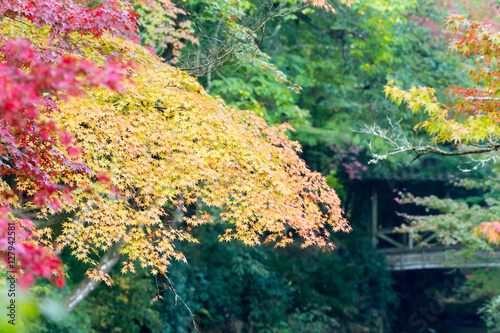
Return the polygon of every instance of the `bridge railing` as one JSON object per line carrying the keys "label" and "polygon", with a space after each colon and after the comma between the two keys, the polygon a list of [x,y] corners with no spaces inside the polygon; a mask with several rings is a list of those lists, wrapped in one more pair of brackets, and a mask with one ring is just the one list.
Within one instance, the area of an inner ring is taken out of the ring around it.
{"label": "bridge railing", "polygon": [[403,232],[392,229],[381,229],[376,232],[377,244],[377,249],[386,249],[395,248],[403,250],[411,250],[417,247],[426,247],[430,245],[432,241],[436,239],[436,234],[433,232],[416,232],[412,230],[408,232]]}

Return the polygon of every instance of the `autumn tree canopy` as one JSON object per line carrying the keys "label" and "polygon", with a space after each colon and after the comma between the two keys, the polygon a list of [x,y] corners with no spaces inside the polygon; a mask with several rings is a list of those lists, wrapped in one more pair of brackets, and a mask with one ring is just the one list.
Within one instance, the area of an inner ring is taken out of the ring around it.
{"label": "autumn tree canopy", "polygon": [[[283,246],[300,237],[304,246],[315,245],[331,249],[330,231],[349,231],[349,226],[342,216],[339,199],[321,174],[310,171],[298,155],[301,147],[285,135],[290,125],[271,127],[252,112],[233,110],[222,101],[209,96],[195,79],[167,64],[137,43],[136,29],[137,17],[131,6],[121,1],[109,0],[94,8],[87,7],[84,2],[20,1],[4,0],[0,9],[2,98],[0,102],[2,153],[2,212],[0,242],[5,265],[10,265],[7,252],[16,250],[17,263],[12,265],[21,270],[21,281],[30,286],[35,276],[54,278],[62,285],[62,267],[55,250],[68,246],[77,258],[91,265],[87,275],[110,283],[109,276],[98,269],[98,254],[116,244],[122,244],[121,253],[126,257],[122,272],[133,271],[135,263],[151,269],[152,274],[165,273],[172,259],[184,260],[173,244],[176,240],[198,242],[189,232],[191,227],[210,222],[217,215],[228,227],[220,237],[221,242],[237,238],[249,246],[263,242]],[[198,207],[197,213],[185,216],[186,227],[173,228],[166,208],[168,204]],[[67,214],[60,234],[53,240],[51,228],[40,228],[33,218],[42,219],[61,213]],[[315,5],[327,6],[326,2],[316,1]],[[30,222],[27,211],[34,211]],[[15,229],[15,239],[8,233]]]}
{"label": "autumn tree canopy", "polygon": [[[498,30],[498,4],[493,0],[438,1],[394,0],[356,1],[349,7],[330,0],[337,14],[323,1],[284,0],[159,0],[115,1],[73,0],[0,2],[11,9],[2,14],[2,37],[21,46],[2,50],[10,59],[31,48],[29,67],[20,62],[0,60],[14,75],[5,75],[4,92],[17,85],[16,96],[36,96],[20,105],[35,115],[28,130],[24,124],[4,126],[13,134],[1,160],[9,169],[3,176],[4,227],[0,228],[6,250],[15,254],[23,271],[18,282],[31,286],[28,292],[16,293],[17,326],[1,321],[0,330],[39,332],[99,332],[104,331],[185,333],[193,331],[193,317],[202,332],[251,332],[414,331],[407,317],[434,300],[443,278],[459,288],[463,281],[475,290],[462,296],[447,292],[443,303],[475,300],[473,304],[446,306],[456,317],[454,327],[477,312],[475,305],[500,293],[497,270],[414,271],[392,274],[381,252],[389,245],[380,234],[406,222],[402,231],[411,233],[393,237],[409,241],[415,251],[423,245],[458,245],[470,255],[477,250],[496,251],[498,211],[498,179],[491,174],[491,164],[464,174],[453,163],[480,162],[489,155],[453,158],[429,153],[408,165],[413,153],[393,155],[403,147],[431,147],[451,155],[479,147],[459,142],[431,142],[424,128],[417,134],[410,129],[429,118],[425,112],[413,112],[390,101],[383,92],[385,83],[393,77],[391,88],[432,87],[439,104],[450,107],[443,120],[464,123],[466,114],[453,111],[454,97],[441,92],[451,84],[471,89],[474,85],[456,65],[470,60],[447,50],[443,22],[450,12],[459,10],[467,19],[497,24],[486,28]],[[320,175],[312,176],[297,155],[313,170],[320,171],[342,202],[343,217],[356,226],[354,233],[333,233],[343,222],[328,226],[329,194]],[[388,117],[401,127],[381,133],[398,144],[358,132],[366,124],[377,124],[383,132]],[[370,165],[371,151],[385,154],[391,148],[392,157]],[[302,245],[334,242],[336,251],[323,251],[324,247]],[[467,177],[466,188],[452,187],[450,181]],[[393,200],[399,190],[415,194],[402,197],[403,207]],[[451,318],[445,312],[428,326],[438,330],[439,320]],[[0,306],[10,301],[5,284]],[[16,235],[11,252],[8,232]],[[9,275],[6,269],[0,269],[0,281]],[[5,98],[2,103],[9,105],[18,98]]]}
{"label": "autumn tree canopy", "polygon": [[[423,113],[423,120],[414,127],[414,131],[422,128],[428,136],[418,141],[377,125],[365,128],[362,132],[380,137],[391,145],[387,154],[375,154],[371,162],[376,163],[391,156],[407,152],[414,152],[412,162],[425,155],[433,154],[445,156],[471,156],[473,166],[463,170],[469,172],[485,166],[489,162],[494,162],[498,156],[500,132],[498,113],[500,99],[498,96],[500,85],[498,48],[500,44],[497,32],[489,25],[467,19],[456,11],[447,17],[446,26],[449,35],[449,51],[458,53],[463,57],[459,68],[468,77],[470,85],[453,84],[446,89],[444,97],[433,87],[412,87],[408,90],[402,90],[394,80],[390,80],[385,88],[386,96],[398,106],[402,104],[413,113]],[[435,210],[438,214],[420,216],[416,215],[403,215],[408,223],[401,228],[402,231],[430,231],[435,232],[439,241],[447,245],[463,244],[471,250],[493,250],[493,245],[497,246],[500,241],[500,223],[498,219],[497,202],[494,195],[488,196],[483,205],[471,205],[451,199],[440,199],[435,196],[419,197],[408,193],[397,199],[401,203],[409,203]],[[473,180],[461,181],[457,184],[468,189],[479,188],[497,193],[496,177],[479,183]],[[429,139],[429,144],[422,144]]]}
{"label": "autumn tree canopy", "polygon": [[[471,87],[463,87],[459,85],[450,85],[446,91],[449,102],[438,102],[436,89],[429,87],[412,87],[409,91],[401,90],[392,79],[385,88],[386,95],[399,106],[402,102],[413,112],[423,112],[427,116],[422,122],[416,125],[414,129],[423,128],[430,135],[433,143],[463,145],[467,148],[456,151],[450,151],[437,147],[429,146],[415,146],[403,141],[399,142],[394,141],[394,151],[390,151],[388,155],[393,155],[406,151],[412,151],[416,153],[416,158],[428,154],[436,154],[450,156],[491,153],[496,154],[500,148],[498,141],[500,132],[498,127],[499,121],[497,115],[499,104],[498,94],[500,83],[498,68],[499,55],[497,50],[500,43],[496,33],[489,30],[485,24],[468,20],[462,15],[455,13],[449,16],[446,23],[447,29],[451,35],[449,42],[449,51],[460,53],[464,58],[461,69],[475,85]],[[372,134],[381,136],[381,131],[373,130]]]}

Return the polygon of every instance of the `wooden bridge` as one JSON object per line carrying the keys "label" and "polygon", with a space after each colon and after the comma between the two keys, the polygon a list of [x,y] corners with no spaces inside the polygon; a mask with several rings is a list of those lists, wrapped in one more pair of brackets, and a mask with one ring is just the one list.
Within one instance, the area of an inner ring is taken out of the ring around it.
{"label": "wooden bridge", "polygon": [[500,248],[494,252],[476,252],[466,257],[461,251],[464,248],[459,246],[449,247],[445,247],[441,245],[437,245],[436,236],[433,232],[428,232],[416,233],[412,232],[404,233],[398,232],[393,229],[380,229],[378,223],[378,211],[377,192],[372,192],[372,242],[379,252],[386,254],[386,261],[390,270],[395,271],[430,269],[448,268],[500,267]]}
{"label": "wooden bridge", "polygon": [[[453,247],[435,246],[428,246],[430,240],[435,239],[435,235],[431,233],[426,233],[422,236],[409,233],[402,234],[389,230],[380,230],[377,234],[379,243],[394,245],[381,248],[378,251],[386,254],[386,261],[390,270],[396,271],[447,268],[462,268],[487,267],[500,266],[500,251],[492,252],[475,252],[470,256],[466,256],[461,252],[462,248],[458,246]],[[406,242],[399,241],[398,238],[406,240]],[[418,243],[414,239],[419,239]]]}

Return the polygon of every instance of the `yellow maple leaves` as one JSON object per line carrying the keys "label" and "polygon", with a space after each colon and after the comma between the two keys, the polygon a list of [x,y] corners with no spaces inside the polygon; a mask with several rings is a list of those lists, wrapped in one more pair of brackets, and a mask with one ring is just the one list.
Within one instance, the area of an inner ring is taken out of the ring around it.
{"label": "yellow maple leaves", "polygon": [[[96,253],[121,242],[125,261],[122,272],[134,271],[134,262],[155,272],[166,272],[171,260],[186,260],[174,245],[175,241],[198,242],[189,232],[191,227],[211,222],[214,217],[204,211],[184,218],[187,229],[172,227],[172,217],[165,208],[167,204],[178,204],[181,196],[184,204],[199,207],[216,207],[221,213],[216,217],[229,225],[220,240],[240,240],[249,246],[268,241],[282,247],[298,237],[303,240],[303,246],[315,245],[332,248],[329,231],[349,231],[350,227],[342,216],[339,199],[320,173],[310,171],[297,154],[300,150],[299,144],[287,138],[286,131],[292,128],[286,124],[271,128],[255,113],[228,108],[220,99],[209,96],[197,81],[185,73],[168,65],[136,44],[105,34],[97,44],[84,43],[83,55],[97,63],[104,63],[107,54],[118,51],[123,62],[133,60],[136,66],[129,74],[122,92],[94,88],[84,96],[61,102],[58,112],[45,115],[74,136],[76,145],[82,149],[83,155],[67,157],[90,167],[91,174],[65,174],[63,165],[59,183],[69,185],[76,189],[64,208],[76,216],[64,223],[62,233],[57,240],[60,246],[69,246],[76,257],[97,267],[88,271],[89,276],[110,283],[107,274],[99,271]],[[96,180],[95,175],[109,176],[109,182]],[[45,35],[35,33],[32,38],[45,39]],[[29,189],[33,184],[25,182],[19,185]],[[61,147],[60,154],[68,154]],[[41,214],[51,214],[48,209]]]}

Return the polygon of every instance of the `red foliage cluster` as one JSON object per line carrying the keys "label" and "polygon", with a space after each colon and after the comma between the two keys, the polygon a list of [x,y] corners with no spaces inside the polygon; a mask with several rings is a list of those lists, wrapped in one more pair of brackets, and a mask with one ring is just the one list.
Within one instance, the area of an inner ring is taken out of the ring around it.
{"label": "red foliage cluster", "polygon": [[338,168],[342,167],[347,174],[350,179],[361,179],[362,173],[368,169],[368,167],[362,164],[358,159],[359,159],[360,150],[359,146],[353,145],[347,148],[342,147],[337,145],[333,145],[329,148],[335,153],[332,161],[328,166]]}
{"label": "red foliage cluster", "polygon": [[[71,144],[72,138],[70,134],[53,122],[40,121],[40,114],[57,110],[57,100],[63,100],[69,96],[82,94],[85,88],[103,86],[115,90],[121,89],[120,82],[122,78],[120,67],[111,63],[102,68],[93,63],[68,54],[68,50],[79,51],[68,43],[67,34],[75,32],[91,34],[98,38],[106,31],[122,36],[127,34],[135,35],[137,15],[130,10],[130,6],[118,0],[109,0],[95,8],[88,8],[81,4],[71,1],[37,0],[0,0],[0,18],[15,20],[26,19],[41,27],[50,27],[51,46],[59,51],[47,56],[46,51],[36,46],[27,39],[12,40],[0,35],[0,140],[1,144],[0,157],[0,171],[4,176],[10,174],[22,180],[29,179],[35,184],[38,192],[28,198],[38,207],[47,206],[56,211],[60,208],[60,203],[49,199],[55,192],[62,191],[67,194],[72,190],[53,183],[58,165],[65,165],[75,173],[85,172],[90,174],[90,169],[84,165],[76,164],[63,156],[53,147],[58,141],[67,147],[69,154],[79,154],[79,149]],[[14,246],[18,265],[25,273],[21,281],[28,285],[34,281],[33,276],[39,276],[48,278],[54,273],[59,276],[58,285],[62,285],[61,262],[42,246],[32,236],[34,225],[26,219],[16,220],[16,238]],[[5,195],[0,199],[0,253],[8,261],[8,223],[13,219],[7,217],[11,211],[9,197]]]}
{"label": "red foliage cluster", "polygon": [[36,238],[31,231],[33,228],[31,221],[24,219],[14,222],[9,216],[11,212],[7,206],[0,208],[0,249],[5,249],[6,254],[3,258],[9,273],[16,272],[18,267],[22,267],[23,273],[19,278],[18,281],[21,286],[26,287],[32,285],[36,276],[40,276],[50,280],[54,283],[61,287],[64,286],[63,272],[61,268],[62,264],[59,258],[48,252],[46,248],[34,242]]}
{"label": "red foliage cluster", "polygon": [[457,101],[454,105],[454,109],[458,112],[470,114],[490,114],[494,120],[500,121],[496,114],[500,103],[496,97],[500,83],[500,68],[497,63],[500,59],[500,48],[497,44],[496,39],[496,33],[491,32],[486,24],[465,19],[464,16],[458,13],[453,13],[448,17],[447,24],[448,28],[452,31],[452,36],[450,40],[450,49],[454,50],[471,59],[463,68],[470,78],[475,81],[476,86],[471,88],[466,88],[459,86],[451,86],[447,91],[455,97]]}
{"label": "red foliage cluster", "polygon": [[[483,0],[479,1],[461,0],[441,0],[436,3],[438,11],[439,13],[439,7],[447,14],[456,12],[467,13],[468,19],[484,23],[484,25],[490,32],[495,33],[500,30],[500,5],[494,0]],[[440,42],[444,42],[450,37],[448,32],[443,27],[441,19],[434,15],[430,16],[424,15],[415,15],[412,13],[408,13],[407,18],[416,22],[421,26],[428,27],[431,36]]]}
{"label": "red foliage cluster", "polygon": [[136,22],[137,20],[137,14],[131,11],[131,4],[117,0],[107,0],[97,7],[93,8],[88,8],[72,1],[38,0],[34,1],[24,0],[0,0],[0,16],[12,18],[24,18],[30,20],[38,27],[45,26],[51,26],[51,32],[55,35],[63,36],[73,32],[92,33],[97,37],[106,31],[121,35],[125,32],[133,32],[137,30]]}

